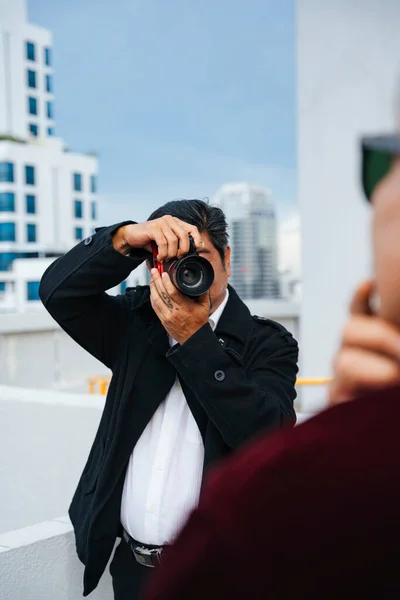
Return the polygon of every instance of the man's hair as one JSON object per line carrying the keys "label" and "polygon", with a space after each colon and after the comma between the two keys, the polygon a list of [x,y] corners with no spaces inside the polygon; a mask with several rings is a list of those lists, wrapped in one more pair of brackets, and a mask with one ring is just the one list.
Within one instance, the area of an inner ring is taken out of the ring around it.
{"label": "man's hair", "polygon": [[213,245],[220,254],[223,264],[225,264],[225,252],[228,246],[228,241],[229,235],[227,229],[227,222],[224,212],[219,207],[210,205],[209,203],[198,199],[183,199],[168,202],[153,212],[148,219],[150,221],[169,215],[197,227],[200,233],[207,233]]}

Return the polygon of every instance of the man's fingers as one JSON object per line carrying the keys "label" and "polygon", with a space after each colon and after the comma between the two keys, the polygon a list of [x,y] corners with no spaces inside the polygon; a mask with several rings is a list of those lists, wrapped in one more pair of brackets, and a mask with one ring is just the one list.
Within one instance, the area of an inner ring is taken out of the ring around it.
{"label": "man's fingers", "polygon": [[151,304],[153,308],[157,313],[157,315],[164,304],[161,299],[157,289],[153,280],[151,280],[150,283],[150,298]]}
{"label": "man's fingers", "polygon": [[182,297],[182,295],[172,282],[170,277],[168,273],[163,273],[162,278],[162,284],[165,291],[168,295],[175,303],[179,304],[179,301]]}
{"label": "man's fingers", "polygon": [[163,233],[161,230],[157,230],[154,235],[154,240],[157,247],[158,254],[157,256],[157,260],[161,262],[164,261],[167,256],[168,252],[168,242]]}
{"label": "man's fingers", "polygon": [[184,229],[185,230],[187,235],[191,235],[192,237],[197,250],[201,250],[204,246],[203,242],[202,241],[201,236],[196,226],[189,224],[183,221],[178,220],[180,224]]}
{"label": "man's fingers", "polygon": [[189,231],[183,226],[183,222],[178,219],[174,219],[171,224],[171,228],[174,233],[177,237],[178,241],[178,251],[176,256],[180,256],[188,253],[190,248]]}
{"label": "man's fingers", "polygon": [[[155,268],[151,271],[153,284],[159,297],[168,308],[171,312],[174,308],[174,302],[170,295],[165,288],[163,279]],[[168,275],[165,276],[169,279]]]}
{"label": "man's fingers", "polygon": [[352,299],[350,306],[350,313],[354,315],[370,315],[372,314],[370,302],[371,302],[371,298],[375,288],[373,281],[366,281],[359,285]]}
{"label": "man's fingers", "polygon": [[362,315],[351,318],[344,328],[342,338],[342,347],[354,347],[361,348],[368,351],[384,354],[399,361],[400,365],[400,332],[392,325],[378,318],[369,316],[360,316]]}
{"label": "man's fingers", "polygon": [[210,291],[207,291],[207,292],[201,295],[198,299],[199,304],[200,304],[205,307],[209,313],[211,309],[211,300]]}
{"label": "man's fingers", "polygon": [[176,257],[178,252],[178,246],[179,240],[177,236],[172,229],[168,228],[163,229],[163,234],[167,241],[168,246],[167,249],[167,253],[164,260],[170,260]]}
{"label": "man's fingers", "polygon": [[158,248],[158,252],[157,259],[161,262],[175,258],[188,253],[190,249],[190,244],[189,235],[191,235],[195,244],[197,250],[204,248],[204,244],[196,226],[191,225],[171,216],[165,216],[153,222],[151,234]]}

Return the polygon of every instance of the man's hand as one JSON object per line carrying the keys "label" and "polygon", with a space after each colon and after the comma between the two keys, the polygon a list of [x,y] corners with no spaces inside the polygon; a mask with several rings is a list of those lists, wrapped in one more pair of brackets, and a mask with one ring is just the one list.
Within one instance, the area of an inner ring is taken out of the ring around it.
{"label": "man's hand", "polygon": [[154,310],[168,334],[181,345],[186,341],[197,331],[208,322],[211,303],[210,300],[209,292],[201,296],[197,301],[186,297],[174,286],[168,274],[164,273],[161,277],[156,268],[151,270],[150,293],[150,298],[152,306]]}
{"label": "man's hand", "polygon": [[369,390],[374,390],[395,384],[400,382],[400,331],[395,327],[372,313],[370,306],[370,299],[373,292],[373,282],[365,282],[356,291],[350,307],[350,317],[344,329],[341,347],[334,361],[334,378],[329,390],[329,401],[331,405],[350,400],[359,394]]}
{"label": "man's hand", "polygon": [[189,234],[191,235],[198,251],[204,246],[198,228],[171,216],[163,216],[165,217],[142,223],[127,225],[120,228],[115,232],[113,239],[114,248],[123,254],[128,253],[131,248],[142,248],[152,253],[151,242],[155,242],[158,248],[158,254],[157,258],[160,262],[174,258],[188,253],[190,248]]}

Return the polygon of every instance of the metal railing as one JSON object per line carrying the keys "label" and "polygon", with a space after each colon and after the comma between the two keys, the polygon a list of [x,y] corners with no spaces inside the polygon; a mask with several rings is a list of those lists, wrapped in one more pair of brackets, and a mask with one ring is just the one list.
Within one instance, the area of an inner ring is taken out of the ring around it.
{"label": "metal railing", "polygon": [[[101,395],[106,395],[107,393],[111,378],[110,376],[97,376],[89,378],[88,382],[89,388],[89,394],[93,394],[98,393]],[[296,382],[296,386],[300,387],[313,386],[323,386],[327,385],[331,382],[331,378],[307,378],[299,377]]]}
{"label": "metal railing", "polygon": [[107,393],[111,378],[110,376],[95,376],[88,379],[89,389],[89,394],[93,394],[97,393],[97,389],[100,395],[106,395]]}
{"label": "metal railing", "polygon": [[332,380],[332,378],[298,378],[296,382],[296,386],[323,386],[329,384]]}

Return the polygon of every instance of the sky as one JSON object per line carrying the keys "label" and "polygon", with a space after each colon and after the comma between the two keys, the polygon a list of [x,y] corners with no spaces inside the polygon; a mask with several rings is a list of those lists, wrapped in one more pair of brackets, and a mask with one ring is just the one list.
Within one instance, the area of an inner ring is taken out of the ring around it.
{"label": "sky", "polygon": [[243,181],[269,187],[280,218],[287,228],[296,218],[296,145],[295,13],[294,0],[99,0],[28,0],[30,21],[52,30],[54,37],[54,53],[57,132],[72,151],[98,151],[100,160],[99,190],[104,199],[100,209],[100,220],[109,223],[123,219],[144,220],[154,208],[171,199],[185,197],[212,198],[222,184]]}

